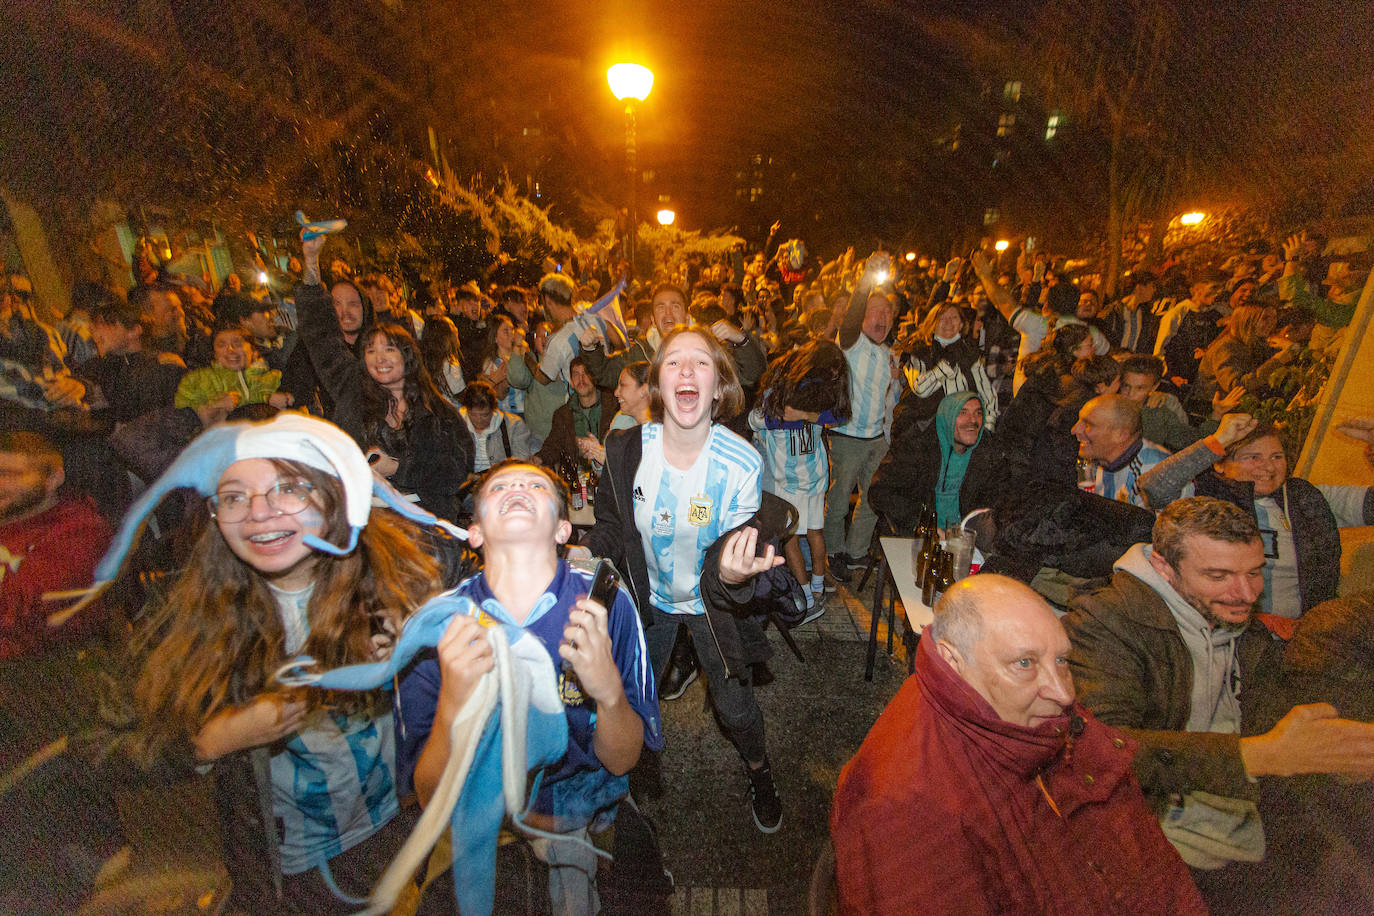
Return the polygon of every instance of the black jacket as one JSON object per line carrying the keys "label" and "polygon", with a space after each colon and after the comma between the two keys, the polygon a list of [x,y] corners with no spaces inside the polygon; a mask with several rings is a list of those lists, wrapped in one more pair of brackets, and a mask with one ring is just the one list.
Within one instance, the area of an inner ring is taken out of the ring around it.
{"label": "black jacket", "polygon": [[1070,432],[1081,404],[1064,406],[1060,402],[1064,395],[1058,375],[1047,374],[1029,377],[1000,416],[997,423],[998,443],[1003,463],[1003,474],[1008,480],[1022,482],[1045,482],[1072,486],[1076,484],[1075,469],[1078,444]]}
{"label": "black jacket", "polygon": [[183,366],[161,361],[156,353],[144,351],[118,355],[95,356],[80,365],[76,372],[79,379],[97,384],[109,405],[106,414],[116,422],[128,422],[156,409],[173,406],[178,385],[187,371]]}
{"label": "black jacket", "polygon": [[[1337,596],[1341,566],[1342,547],[1336,519],[1321,492],[1305,480],[1289,476],[1281,493],[1274,494],[1275,498],[1285,498],[1287,512],[1293,528],[1301,611],[1305,613],[1314,606]],[[1255,511],[1254,482],[1230,480],[1208,469],[1194,479],[1196,495],[1213,497],[1231,502],[1254,517]],[[1366,495],[1365,516],[1367,521],[1374,517],[1374,488]]]}
{"label": "black jacket", "polygon": [[[922,431],[915,422],[894,429],[893,442],[875,474],[869,489],[869,498],[873,508],[884,516],[896,532],[905,533],[914,529],[921,506],[934,507],[936,487],[942,464],[941,447],[933,424]],[[973,449],[960,489],[960,507],[961,517],[974,509],[994,506],[1007,485],[1007,478],[1001,461],[996,437],[985,430],[981,440]]]}
{"label": "black jacket", "polygon": [[[404,425],[394,438],[405,447],[383,448],[400,463],[391,481],[400,491],[418,494],[421,506],[449,520],[458,520],[458,493],[474,466],[475,446],[470,432],[456,410],[446,409],[431,412],[418,402],[411,405]],[[320,285],[301,285],[295,294],[301,339],[321,383],[335,404],[330,420],[350,434],[364,450],[382,445],[378,436],[368,429],[361,405],[367,370],[345,341],[326,290]]]}

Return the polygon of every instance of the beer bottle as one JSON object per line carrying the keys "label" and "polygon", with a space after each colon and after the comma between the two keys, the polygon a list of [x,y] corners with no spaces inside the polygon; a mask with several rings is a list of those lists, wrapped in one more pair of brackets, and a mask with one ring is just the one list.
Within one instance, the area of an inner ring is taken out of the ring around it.
{"label": "beer bottle", "polygon": [[938,570],[942,561],[940,555],[944,552],[937,546],[926,565],[925,574],[921,581],[922,595],[922,602],[928,607],[933,605],[936,584],[939,579]]}
{"label": "beer bottle", "polygon": [[926,533],[922,538],[922,545],[915,562],[914,577],[917,587],[921,587],[925,580],[934,553],[938,548],[938,540],[930,534],[929,529],[925,529]]}

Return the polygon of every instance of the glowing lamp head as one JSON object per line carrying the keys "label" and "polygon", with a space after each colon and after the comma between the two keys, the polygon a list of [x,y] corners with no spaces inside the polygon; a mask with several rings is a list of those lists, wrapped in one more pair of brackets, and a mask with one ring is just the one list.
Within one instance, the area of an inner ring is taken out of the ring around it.
{"label": "glowing lamp head", "polygon": [[268,274],[264,271],[259,271],[257,277],[259,284],[265,285],[269,282],[269,278]]}
{"label": "glowing lamp head", "polygon": [[660,225],[665,227],[672,225],[675,221],[676,215],[674,210],[666,208],[657,211],[657,220]]}
{"label": "glowing lamp head", "polygon": [[1205,218],[1205,214],[1201,212],[1195,211],[1183,214],[1179,218],[1180,224],[1187,226],[1194,226],[1200,224]]}
{"label": "glowing lamp head", "polygon": [[880,286],[886,283],[889,278],[889,273],[885,270],[880,270],[874,275],[875,285]]}
{"label": "glowing lamp head", "polygon": [[620,100],[634,99],[642,101],[650,94],[654,80],[654,75],[647,67],[633,63],[617,63],[607,70],[607,81],[614,96]]}
{"label": "glowing lamp head", "polygon": [[995,251],[1002,252],[1008,249],[1010,243],[1006,240],[998,240],[995,244]]}
{"label": "glowing lamp head", "polygon": [[905,255],[905,261],[911,262],[915,261],[917,256],[915,252],[908,251]]}

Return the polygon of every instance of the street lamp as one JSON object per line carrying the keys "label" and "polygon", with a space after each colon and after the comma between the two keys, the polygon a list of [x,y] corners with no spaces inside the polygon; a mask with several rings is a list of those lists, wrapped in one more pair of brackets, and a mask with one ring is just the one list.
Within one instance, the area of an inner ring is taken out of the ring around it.
{"label": "street lamp", "polygon": [[998,240],[995,244],[995,250],[1000,253],[1006,251],[1009,246],[1009,242],[1006,240]]}
{"label": "street lamp", "polygon": [[672,209],[664,208],[657,211],[657,220],[660,225],[664,227],[670,226],[675,222],[676,214]]}
{"label": "street lamp", "polygon": [[1206,215],[1202,212],[1195,211],[1183,214],[1179,218],[1180,225],[1193,226],[1200,224],[1204,219]]}
{"label": "street lamp", "polygon": [[607,70],[607,82],[614,96],[625,103],[627,171],[631,186],[629,215],[630,219],[628,251],[631,277],[633,277],[637,242],[637,198],[639,179],[636,144],[636,103],[644,100],[652,89],[654,78],[653,73],[642,65],[627,62],[614,64]]}

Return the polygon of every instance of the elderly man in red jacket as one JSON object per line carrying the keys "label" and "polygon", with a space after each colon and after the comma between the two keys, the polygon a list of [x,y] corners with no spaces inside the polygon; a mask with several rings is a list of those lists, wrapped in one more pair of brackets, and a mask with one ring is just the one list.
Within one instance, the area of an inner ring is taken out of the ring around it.
{"label": "elderly man in red jacket", "polygon": [[1100,723],[1077,703],[1068,666],[1069,640],[1050,607],[1034,592],[1015,580],[990,574],[972,577],[954,585],[936,607],[934,621],[918,644],[915,669],[840,775],[831,820],[842,914],[1121,913],[1203,913],[1207,912],[1185,865],[1163,835],[1131,771],[1134,741]]}

